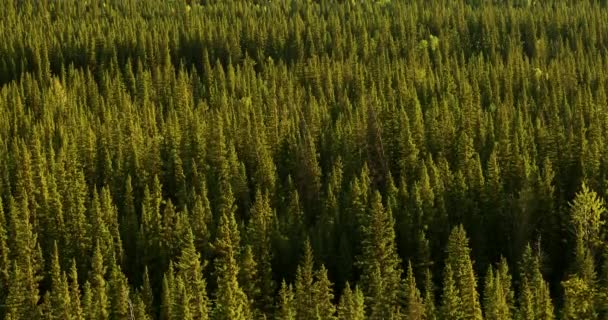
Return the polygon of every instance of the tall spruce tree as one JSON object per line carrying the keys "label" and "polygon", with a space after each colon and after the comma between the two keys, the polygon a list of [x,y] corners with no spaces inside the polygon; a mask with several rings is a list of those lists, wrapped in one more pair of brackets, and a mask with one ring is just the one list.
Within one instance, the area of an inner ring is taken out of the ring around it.
{"label": "tall spruce tree", "polygon": [[519,316],[526,319],[532,318],[535,319],[544,319],[549,320],[554,319],[554,309],[548,284],[545,280],[541,272],[541,261],[538,253],[533,253],[531,246],[527,245],[525,249],[520,263],[521,273],[521,285],[519,297]]}
{"label": "tall spruce tree", "polygon": [[452,319],[456,320],[465,319],[463,309],[463,305],[460,297],[460,293],[455,281],[453,272],[450,264],[446,264],[444,272],[443,290],[441,299],[440,314],[442,318],[447,319]]}
{"label": "tall spruce tree", "polygon": [[361,227],[362,238],[362,252],[357,263],[361,270],[361,284],[366,297],[366,305],[369,309],[370,317],[390,318],[399,312],[399,296],[402,270],[400,266],[400,260],[397,254],[395,240],[394,222],[391,211],[384,208],[380,193],[376,191],[371,200],[370,208]]}
{"label": "tall spruce tree", "polygon": [[351,288],[349,283],[347,282],[343,291],[340,297],[340,300],[337,309],[337,316],[339,320],[361,320],[365,319],[365,310],[364,299],[362,291],[357,287],[353,290]]}
{"label": "tall spruce tree", "polygon": [[482,319],[481,307],[477,290],[477,281],[470,256],[469,241],[463,226],[461,225],[453,229],[448,240],[447,249],[447,255],[446,264],[450,266],[453,270],[455,283],[459,294],[461,305],[461,310],[465,319]]}
{"label": "tall spruce tree", "polygon": [[331,281],[328,278],[327,269],[322,265],[315,273],[315,282],[313,285],[313,302],[315,309],[316,318],[319,319],[335,320],[336,318],[335,314],[336,308],[333,303],[334,295]]}
{"label": "tall spruce tree", "polygon": [[295,296],[291,285],[289,285],[284,281],[283,281],[280,289],[278,299],[277,308],[274,319],[279,320],[296,320],[296,310],[294,304]]}
{"label": "tall spruce tree", "polygon": [[182,279],[184,286],[184,291],[182,294],[182,304],[188,304],[188,310],[193,319],[199,319],[204,320],[208,318],[209,310],[209,301],[207,295],[207,287],[205,278],[203,276],[203,268],[207,265],[200,261],[200,255],[196,250],[194,242],[194,238],[191,229],[186,234],[185,245],[182,249],[176,264],[177,272],[176,277]]}
{"label": "tall spruce tree", "polygon": [[417,320],[426,319],[425,314],[425,308],[421,294],[417,287],[413,269],[410,261],[408,261],[407,276],[406,274],[404,293],[405,291],[405,306],[404,315],[406,319]]}
{"label": "tall spruce tree", "polygon": [[272,271],[272,256],[271,237],[274,231],[274,224],[276,217],[270,205],[270,198],[268,194],[263,194],[258,191],[252,208],[250,212],[250,220],[247,229],[247,237],[248,241],[252,247],[254,257],[257,264],[256,271],[258,275],[259,295],[249,297],[256,300],[256,304],[262,311],[267,312],[272,308],[275,288]]}
{"label": "tall spruce tree", "polygon": [[251,310],[248,298],[240,285],[238,281],[239,267],[238,262],[240,239],[239,232],[234,215],[234,211],[230,210],[222,211],[218,227],[215,247],[218,252],[218,256],[214,262],[215,266],[215,273],[217,277],[217,292],[216,290],[212,314],[212,319],[221,320],[250,319],[251,315]]}
{"label": "tall spruce tree", "polygon": [[297,268],[295,282],[295,296],[294,300],[296,315],[296,319],[300,320],[317,318],[315,313],[316,307],[313,299],[314,269],[313,252],[309,242],[307,239],[304,245],[304,249],[300,264]]}
{"label": "tall spruce tree", "polygon": [[48,318],[51,319],[72,319],[72,304],[67,277],[64,271],[62,272],[57,244],[55,242],[54,246],[53,255],[51,261],[51,284],[50,293],[47,295],[48,299],[45,304],[49,311]]}
{"label": "tall spruce tree", "polygon": [[508,298],[503,287],[500,271],[494,272],[494,269],[490,266],[485,276],[484,295],[483,302],[485,319],[493,319],[497,320],[512,319],[508,302]]}

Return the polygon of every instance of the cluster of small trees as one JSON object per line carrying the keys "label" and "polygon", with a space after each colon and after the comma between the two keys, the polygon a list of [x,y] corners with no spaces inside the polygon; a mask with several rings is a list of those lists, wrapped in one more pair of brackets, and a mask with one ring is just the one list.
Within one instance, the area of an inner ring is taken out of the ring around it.
{"label": "cluster of small trees", "polygon": [[608,316],[608,253],[604,199],[608,196],[608,15],[607,1],[423,1],[262,1],[12,0],[0,3],[0,318],[9,319],[528,319],[602,319]]}

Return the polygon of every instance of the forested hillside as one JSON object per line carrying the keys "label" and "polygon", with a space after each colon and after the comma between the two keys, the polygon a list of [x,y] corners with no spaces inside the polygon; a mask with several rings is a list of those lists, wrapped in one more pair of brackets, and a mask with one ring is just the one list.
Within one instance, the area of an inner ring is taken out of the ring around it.
{"label": "forested hillside", "polygon": [[608,194],[608,0],[96,0],[2,0],[0,10],[0,319],[123,320],[254,319],[337,320],[416,319],[493,320],[608,319],[608,231],[605,201]]}

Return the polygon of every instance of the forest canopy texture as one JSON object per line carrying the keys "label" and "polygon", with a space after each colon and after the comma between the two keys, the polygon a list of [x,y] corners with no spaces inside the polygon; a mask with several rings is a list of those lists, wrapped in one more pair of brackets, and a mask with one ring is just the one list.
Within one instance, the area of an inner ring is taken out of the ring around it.
{"label": "forest canopy texture", "polygon": [[0,319],[124,320],[255,319],[314,320],[411,319],[497,320],[608,319],[608,231],[605,200],[608,194],[608,0],[317,0],[198,0],[0,0]]}

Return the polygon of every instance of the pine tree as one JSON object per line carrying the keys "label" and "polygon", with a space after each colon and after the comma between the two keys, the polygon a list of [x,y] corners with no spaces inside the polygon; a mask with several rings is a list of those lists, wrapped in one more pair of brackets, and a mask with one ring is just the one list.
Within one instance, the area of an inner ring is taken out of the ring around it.
{"label": "pine tree", "polygon": [[405,304],[406,306],[404,311],[405,319],[413,319],[411,320],[425,319],[425,307],[419,290],[416,285],[416,281],[414,275],[413,269],[410,261],[408,261],[408,266],[407,273],[405,281]]}
{"label": "pine tree", "polygon": [[89,319],[97,319],[102,320],[109,319],[109,308],[110,308],[108,296],[108,290],[105,279],[106,269],[99,241],[97,241],[92,259],[91,271],[89,277],[89,281],[91,285],[90,293],[91,301],[90,309],[85,308],[89,315]]}
{"label": "pine tree", "polygon": [[316,307],[313,300],[314,294],[313,290],[314,278],[314,265],[312,249],[308,240],[304,244],[304,250],[302,258],[296,272],[295,287],[295,296],[294,300],[295,304],[296,319],[313,319],[316,317],[315,313]]}
{"label": "pine tree", "polygon": [[254,125],[254,135],[253,133],[256,162],[255,160],[255,168],[252,174],[255,184],[257,190],[267,190],[272,194],[274,194],[276,181],[276,167],[273,161],[270,151],[270,146],[268,146],[266,139],[265,130],[259,130],[257,125]]}
{"label": "pine tree", "polygon": [[[94,244],[92,236],[90,223],[87,219],[85,202],[87,191],[83,172],[78,169],[72,154],[67,154],[65,161],[65,179],[62,183],[62,206],[65,218],[65,226],[64,243],[68,244],[65,251],[64,255],[77,260],[79,268],[83,270],[90,266],[90,260],[87,255],[81,254],[84,252],[92,252]],[[58,165],[56,170],[62,170],[62,165]],[[56,173],[60,175],[63,173]]]}
{"label": "pine tree", "polygon": [[[9,250],[15,254],[10,281],[6,300],[8,305],[15,306],[16,310],[10,310],[13,318],[20,319],[26,315],[37,317],[40,311],[38,307],[39,295],[39,283],[42,278],[40,274],[42,270],[42,253],[37,240],[37,236],[30,221],[30,210],[29,212],[27,197],[24,195],[19,208],[11,197],[9,201],[11,218],[10,222],[11,236],[13,240],[13,247]],[[27,291],[27,296],[22,293]]]}
{"label": "pine tree", "polygon": [[203,184],[203,188],[202,194],[196,197],[194,207],[189,211],[190,215],[190,223],[194,237],[196,249],[204,255],[210,251],[210,244],[213,228],[213,216],[207,195],[206,184]]}
{"label": "pine tree", "polygon": [[38,306],[30,303],[32,301],[27,283],[27,270],[23,271],[14,260],[13,263],[10,275],[11,282],[10,280],[7,296],[4,304],[8,307],[6,313],[7,314],[6,318],[17,319],[15,320],[24,319],[35,319],[39,317],[40,313]]}
{"label": "pine tree", "polygon": [[565,302],[563,313],[563,318],[572,319],[583,317],[589,319],[597,318],[598,310],[602,308],[598,300],[597,283],[594,256],[601,241],[600,233],[602,217],[606,211],[603,200],[583,182],[581,191],[577,193],[574,200],[570,205],[570,219],[575,239],[575,254],[572,273],[566,281],[561,283],[564,288]]}
{"label": "pine tree", "polygon": [[602,255],[603,261],[600,271],[600,275],[598,283],[598,303],[600,319],[604,319],[608,314],[608,286],[605,285],[608,283],[608,248],[605,248]]}
{"label": "pine tree", "polygon": [[257,273],[259,278],[258,283],[260,292],[258,296],[250,296],[250,299],[255,299],[261,311],[268,312],[274,304],[272,299],[275,289],[272,272],[272,259],[271,236],[274,230],[275,215],[270,206],[270,200],[268,194],[263,194],[258,190],[250,215],[250,220],[247,229],[247,237],[249,242],[252,246],[254,258],[257,263]]}
{"label": "pine tree", "polygon": [[[205,263],[200,263],[200,255],[196,250],[192,231],[188,230],[185,241],[186,245],[182,249],[181,254],[176,265],[177,269],[177,277],[181,279],[184,284],[184,290],[181,303],[187,303],[190,315],[195,319],[207,319],[209,311],[208,312],[209,303],[206,291],[206,282],[203,276],[203,270]],[[183,300],[185,297],[188,300]]]}
{"label": "pine tree", "polygon": [[83,309],[81,305],[81,297],[79,285],[78,280],[78,271],[76,265],[76,261],[72,260],[69,276],[70,284],[70,297],[71,305],[70,305],[72,317],[73,320],[84,320],[84,314]]}
{"label": "pine tree", "polygon": [[295,297],[292,287],[283,280],[279,293],[277,309],[275,316],[275,320],[296,320],[296,310],[294,305],[294,301]]}
{"label": "pine tree", "polygon": [[114,265],[111,270],[110,275],[109,284],[108,282],[110,301],[110,306],[109,319],[116,320],[128,319],[130,315],[130,307],[131,302],[129,296],[129,287],[125,276],[118,265]]}
{"label": "pine tree", "polygon": [[100,197],[96,187],[93,192],[93,197],[89,209],[89,213],[91,229],[91,238],[95,239],[97,248],[93,250],[99,250],[103,258],[104,263],[108,264],[111,259],[115,258],[114,242],[105,218],[104,215],[105,211],[101,207]]}
{"label": "pine tree", "polygon": [[458,320],[462,319],[466,319],[464,315],[463,309],[463,305],[460,297],[460,293],[455,281],[453,272],[450,264],[446,264],[444,272],[443,292],[441,302],[440,318]]}
{"label": "pine tree", "polygon": [[427,268],[425,274],[425,294],[424,298],[425,314],[425,320],[433,320],[437,319],[437,314],[435,298],[435,291],[431,272],[429,268]]}
{"label": "pine tree", "polygon": [[366,313],[370,319],[395,319],[400,314],[400,310],[386,303],[386,300],[381,300],[385,285],[380,267],[376,266],[369,276],[370,284],[368,289],[372,298],[366,298],[365,303],[368,309]]}
{"label": "pine tree", "polygon": [[528,282],[527,278],[523,278],[522,281],[519,296],[519,303],[518,318],[524,320],[531,320],[536,319],[534,301],[534,297],[532,291]]}
{"label": "pine tree", "polygon": [[464,227],[461,225],[453,229],[448,240],[447,249],[447,263],[454,271],[454,280],[456,284],[462,305],[463,316],[467,319],[482,319],[481,308],[477,291],[477,284],[472,262],[470,258],[470,251],[466,234]]}
{"label": "pine tree", "polygon": [[[154,176],[151,190],[149,186],[145,186],[143,198],[141,205],[141,223],[138,238],[138,250],[140,253],[139,258],[141,267],[164,264],[164,257],[165,253],[162,243],[162,217],[161,213],[162,191],[162,186],[158,177]],[[163,280],[157,279],[156,281],[160,282]]]}
{"label": "pine tree", "polygon": [[[361,282],[366,298],[366,306],[372,310],[372,317],[390,317],[397,311],[399,303],[399,290],[402,271],[400,267],[400,260],[396,251],[394,222],[391,211],[384,208],[379,192],[375,192],[371,202],[371,207],[367,219],[362,226],[363,241],[362,246],[362,253],[359,259],[358,264],[362,271]],[[375,311],[380,313],[374,315]]]}
{"label": "pine tree", "polygon": [[177,282],[175,290],[174,312],[173,319],[180,319],[189,320],[193,319],[190,308],[190,303],[191,298],[189,293],[184,283],[184,279],[179,276],[176,280]]}
{"label": "pine tree", "polygon": [[133,311],[132,316],[133,314],[134,319],[148,320],[152,320],[152,318],[148,312],[147,313],[147,308],[140,295],[138,294],[134,294],[132,299],[130,300],[133,300]]}
{"label": "pine tree", "polygon": [[599,198],[596,192],[590,190],[584,182],[580,192],[576,194],[575,198],[570,205],[570,216],[574,233],[577,240],[583,241],[584,245],[591,247],[595,245],[599,239],[599,235],[602,217],[606,210],[604,206],[603,199]]}
{"label": "pine tree", "polygon": [[301,206],[298,193],[290,177],[287,177],[287,181],[285,187],[287,196],[281,201],[282,203],[280,212],[284,212],[284,214],[277,216],[278,221],[277,228],[279,229],[274,238],[273,246],[276,250],[274,256],[275,264],[274,272],[286,270],[292,275],[298,266],[300,247],[304,240],[305,229],[304,220],[304,213]]}
{"label": "pine tree", "polygon": [[51,286],[49,299],[44,303],[47,303],[49,307],[49,319],[72,319],[72,305],[70,292],[66,274],[61,269],[57,245],[55,242],[51,264]]}
{"label": "pine tree", "polygon": [[165,273],[162,282],[161,300],[160,311],[160,320],[173,320],[175,309],[175,282],[174,274],[175,274],[173,262],[170,262],[169,269]]}
{"label": "pine tree", "polygon": [[230,181],[230,170],[228,160],[228,152],[227,139],[224,134],[225,124],[224,126],[225,121],[221,113],[218,112],[213,114],[213,122],[215,130],[211,130],[211,135],[207,140],[211,142],[208,148],[208,162],[210,167],[215,169],[211,172],[210,194],[213,198],[211,200],[213,208],[221,208],[223,202],[221,198],[223,194],[227,191],[227,185]]}
{"label": "pine tree", "polygon": [[84,283],[83,288],[83,292],[82,301],[81,301],[84,319],[88,320],[93,319],[94,319],[93,300],[92,291],[91,286],[89,281],[88,280]]}
{"label": "pine tree", "polygon": [[588,282],[578,277],[573,277],[561,283],[564,289],[564,304],[562,312],[562,319],[570,320],[571,319],[597,319],[598,315],[595,304],[595,289],[589,286]]}
{"label": "pine tree", "polygon": [[125,189],[123,197],[123,203],[122,214],[120,224],[121,238],[124,239],[126,272],[129,274],[135,274],[137,265],[135,259],[137,249],[136,246],[136,238],[139,225],[139,218],[135,208],[135,198],[131,176],[128,175],[125,184]]}
{"label": "pine tree", "polygon": [[309,131],[307,131],[299,143],[299,147],[297,148],[298,164],[295,177],[296,179],[296,183],[299,187],[299,192],[302,197],[304,206],[307,210],[318,209],[314,200],[319,197],[321,186],[321,177],[322,173],[319,163],[319,156],[314,139]]}
{"label": "pine tree", "polygon": [[120,233],[119,221],[117,208],[113,201],[112,196],[108,187],[104,187],[101,191],[100,197],[101,203],[100,203],[102,212],[105,213],[103,217],[107,226],[110,237],[109,241],[111,241],[113,250],[112,253],[119,264],[122,264],[124,260],[123,245]]}
{"label": "pine tree", "polygon": [[519,302],[519,311],[520,317],[528,319],[532,318],[537,319],[550,320],[554,319],[554,310],[550,294],[548,283],[545,281],[541,272],[541,262],[538,254],[534,255],[530,245],[527,245],[520,263],[522,284],[520,291]]}
{"label": "pine tree", "polygon": [[253,252],[250,245],[245,247],[241,255],[241,258],[239,272],[239,283],[241,283],[243,291],[249,299],[249,303],[254,313],[260,313],[260,311],[255,304],[262,298],[260,287],[260,284],[258,272],[258,267],[257,263],[254,259]]}
{"label": "pine tree", "polygon": [[507,297],[503,288],[500,271],[495,274],[493,268],[490,266],[486,275],[484,290],[484,309],[485,319],[494,319],[496,320],[511,319],[510,309],[507,301]]}
{"label": "pine tree", "polygon": [[145,307],[146,314],[155,314],[154,296],[153,290],[151,286],[149,274],[147,266],[145,268],[144,266],[143,283],[141,289],[141,299]]}
{"label": "pine tree", "polygon": [[337,316],[339,320],[365,320],[365,311],[364,298],[362,292],[356,286],[354,291],[350,289],[350,284],[347,282],[340,298],[339,304],[337,310]]}
{"label": "pine tree", "polygon": [[496,276],[500,279],[500,283],[502,288],[505,301],[510,315],[513,316],[515,309],[514,293],[512,287],[512,277],[510,273],[509,268],[507,261],[504,257],[501,257],[500,261],[496,270]]}
{"label": "pine tree", "polygon": [[218,256],[215,261],[215,273],[217,277],[217,288],[212,319],[219,320],[228,320],[249,319],[251,312],[248,299],[238,282],[239,267],[237,262],[238,260],[239,240],[240,238],[233,211],[229,210],[220,212],[222,213],[218,227],[218,234],[215,246],[218,251]]}
{"label": "pine tree", "polygon": [[10,254],[8,244],[7,242],[8,238],[8,233],[6,229],[7,224],[5,214],[3,208],[2,201],[0,198],[0,290],[0,301],[4,301],[5,295],[8,289],[9,283],[10,264],[9,259]]}
{"label": "pine tree", "polygon": [[313,301],[316,310],[316,319],[323,319],[332,320],[336,319],[335,312],[336,314],[336,309],[332,302],[334,297],[333,293],[332,284],[328,277],[327,270],[322,264],[315,274],[315,282],[312,287]]}

